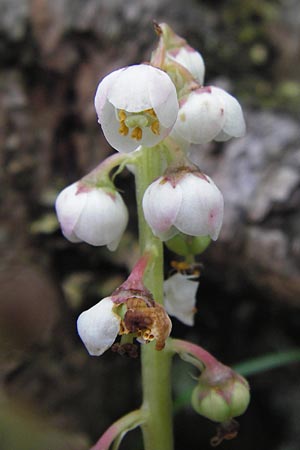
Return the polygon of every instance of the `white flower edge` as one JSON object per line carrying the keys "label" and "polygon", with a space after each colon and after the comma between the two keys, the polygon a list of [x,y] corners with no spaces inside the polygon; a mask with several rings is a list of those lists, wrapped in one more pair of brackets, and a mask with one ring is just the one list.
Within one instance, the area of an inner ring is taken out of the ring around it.
{"label": "white flower edge", "polygon": [[108,191],[103,188],[86,188],[79,185],[79,183],[74,183],[67,187],[58,195],[55,206],[58,219],[64,236],[71,242],[79,242],[83,241],[91,245],[98,246],[106,245],[112,251],[116,249],[120,241],[128,221],[128,212],[121,196],[117,191]]}
{"label": "white flower edge", "polygon": [[174,187],[166,178],[161,177],[153,182],[146,190],[144,195],[142,204],[145,218],[147,222],[156,236],[163,240],[167,240],[179,232],[193,236],[210,236],[212,240],[217,240],[221,229],[223,218],[224,204],[223,195],[211,179],[207,176],[200,177],[191,173],[187,173],[180,178]]}
{"label": "white flower edge", "polygon": [[101,356],[106,350],[112,346],[120,330],[120,319],[113,311],[114,304],[110,297],[106,297],[89,309],[81,313],[77,321],[77,331],[87,350],[91,356]]}
{"label": "white flower edge", "polygon": [[164,303],[166,310],[171,316],[175,317],[187,326],[194,326],[194,319],[196,299],[196,295],[199,283],[191,280],[192,276],[184,275],[180,273],[176,273],[169,278],[164,283]]}

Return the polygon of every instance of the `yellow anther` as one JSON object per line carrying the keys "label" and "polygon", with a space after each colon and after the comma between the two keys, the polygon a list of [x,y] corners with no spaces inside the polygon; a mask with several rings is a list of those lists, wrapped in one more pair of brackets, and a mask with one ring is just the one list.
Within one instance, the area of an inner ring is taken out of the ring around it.
{"label": "yellow anther", "polygon": [[143,133],[141,128],[139,127],[135,127],[132,132],[131,135],[132,138],[138,140],[138,141],[142,139],[142,135]]}
{"label": "yellow anther", "polygon": [[155,112],[152,107],[151,109],[145,110],[145,114],[146,113],[156,118],[157,117]]}
{"label": "yellow anther", "polygon": [[119,129],[119,133],[123,136],[127,136],[129,131],[129,129],[126,125],[124,121],[121,121]]}
{"label": "yellow anther", "polygon": [[159,135],[160,133],[160,125],[158,120],[156,120],[152,123],[151,128],[152,132],[156,135]]}
{"label": "yellow anther", "polygon": [[122,122],[126,119],[127,116],[125,111],[123,110],[119,110],[118,113],[119,120]]}

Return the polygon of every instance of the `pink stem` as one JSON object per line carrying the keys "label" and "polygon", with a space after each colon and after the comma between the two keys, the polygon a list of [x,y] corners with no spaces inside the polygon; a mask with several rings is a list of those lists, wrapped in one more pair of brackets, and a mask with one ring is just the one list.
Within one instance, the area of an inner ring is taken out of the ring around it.
{"label": "pink stem", "polygon": [[175,339],[170,340],[172,350],[176,352],[176,353],[180,353],[184,352],[193,355],[197,359],[201,361],[207,368],[212,369],[221,364],[221,363],[208,352],[201,347],[197,345],[187,341]]}
{"label": "pink stem", "polygon": [[104,433],[97,442],[90,450],[109,450],[110,446],[113,442],[120,434],[120,433],[128,431],[140,425],[144,422],[141,410],[135,410],[124,416],[111,425]]}
{"label": "pink stem", "polygon": [[125,161],[130,159],[130,155],[122,153],[116,153],[108,157],[103,161],[89,173],[87,175],[83,177],[83,181],[92,182],[97,182],[97,181],[101,175],[108,176],[110,171],[115,167],[120,165],[121,164]]}

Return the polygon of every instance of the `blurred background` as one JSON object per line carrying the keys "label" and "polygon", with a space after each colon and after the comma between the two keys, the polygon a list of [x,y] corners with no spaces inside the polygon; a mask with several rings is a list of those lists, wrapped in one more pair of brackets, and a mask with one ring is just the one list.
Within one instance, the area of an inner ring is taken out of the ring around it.
{"label": "blurred background", "polygon": [[[71,244],[62,237],[54,212],[54,201],[59,190],[83,176],[111,152],[96,121],[93,98],[98,81],[113,69],[149,59],[156,42],[151,20],[165,21],[202,53],[206,64],[206,83],[223,87],[235,95],[243,106],[248,130],[246,138],[193,149],[193,158],[223,191],[226,205],[224,225],[220,238],[198,259],[203,265],[197,305],[196,327],[190,329],[174,321],[174,335],[203,345],[225,364],[234,365],[251,358],[297,349],[300,345],[300,5],[297,0],[125,0],[0,0],[0,156],[1,160],[0,289],[0,450],[87,450],[110,423],[140,404],[139,361],[123,358],[109,351],[100,358],[89,358],[76,333],[76,319],[79,313],[107,295],[125,279],[137,256],[135,203],[133,177],[125,171],[118,177],[117,185],[122,190],[131,213],[130,225],[117,252],[111,253],[105,248],[93,248],[85,244]],[[292,363],[248,376],[252,391],[252,401],[248,411],[240,420],[241,429],[237,439],[221,444],[225,450],[300,450],[300,364]],[[215,426],[194,413],[184,399],[193,383],[190,367],[176,360],[174,364],[174,396],[177,406],[175,418],[176,450],[210,449],[209,440],[215,433]],[[140,434],[136,431],[124,440],[124,450],[142,450]]]}

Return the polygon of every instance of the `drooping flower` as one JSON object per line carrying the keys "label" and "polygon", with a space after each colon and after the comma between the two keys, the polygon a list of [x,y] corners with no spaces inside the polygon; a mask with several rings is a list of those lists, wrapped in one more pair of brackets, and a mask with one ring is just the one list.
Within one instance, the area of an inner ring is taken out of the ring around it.
{"label": "drooping flower", "polygon": [[178,103],[176,90],[169,76],[161,70],[146,64],[140,64],[123,68],[109,74],[99,83],[95,97],[95,106],[100,124],[107,141],[117,150],[121,152],[130,152],[135,150],[141,145],[152,147],[165,138],[171,130],[176,120],[178,111]]}
{"label": "drooping flower", "polygon": [[211,179],[200,172],[183,170],[180,172],[169,173],[159,178],[150,185],[146,190],[143,199],[143,209],[145,217],[154,234],[163,240],[167,240],[178,233],[178,231],[191,236],[210,236],[213,240],[217,239],[222,225],[224,204],[223,197],[220,191]]}
{"label": "drooping flower", "polygon": [[101,356],[107,349],[111,347],[119,333],[121,319],[112,309],[116,306],[110,297],[106,297],[89,309],[81,313],[77,321],[77,329],[80,337],[91,356]]}
{"label": "drooping flower", "polygon": [[164,283],[164,303],[166,310],[170,315],[175,317],[187,326],[194,326],[194,315],[196,311],[195,307],[196,299],[196,294],[198,287],[198,283],[193,280],[193,275],[185,275],[178,272],[167,279]]}
{"label": "drooping flower", "polygon": [[198,144],[203,144],[213,140],[220,141],[225,141],[233,137],[240,137],[244,135],[245,131],[245,123],[241,107],[237,100],[232,96],[222,89],[212,86],[196,89],[180,100],[180,107],[177,119],[171,135],[176,141],[176,135],[189,143]]}
{"label": "drooping flower", "polygon": [[204,61],[200,53],[188,45],[183,46],[167,51],[167,56],[172,60],[182,65],[186,69],[190,72],[194,79],[198,82],[201,87],[204,81],[205,69]]}
{"label": "drooping flower", "polygon": [[62,232],[67,239],[72,242],[79,242],[83,241],[95,246],[107,245],[110,250],[115,250],[119,243],[128,221],[128,214],[127,209],[120,195],[117,191],[110,188],[104,188],[90,187],[77,182],[64,189],[58,196],[56,202],[56,212],[61,226]]}

